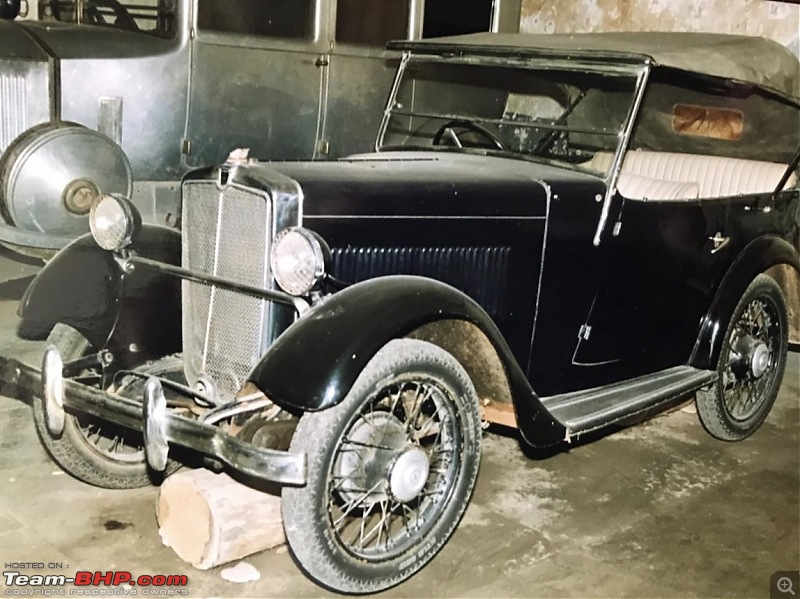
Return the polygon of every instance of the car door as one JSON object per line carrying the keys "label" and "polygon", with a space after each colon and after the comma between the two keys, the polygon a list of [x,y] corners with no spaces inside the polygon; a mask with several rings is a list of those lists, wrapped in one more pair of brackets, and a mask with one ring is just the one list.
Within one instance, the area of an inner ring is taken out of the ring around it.
{"label": "car door", "polygon": [[186,139],[184,143],[185,163],[191,167],[220,163],[233,148],[248,147],[251,155],[260,159],[310,159],[315,157],[328,67],[326,32],[329,3],[321,0],[198,0],[192,48],[192,69]]}
{"label": "car door", "polygon": [[701,320],[711,302],[716,286],[730,260],[726,251],[721,251],[726,235],[731,202],[725,199],[653,201],[626,199],[613,235],[607,237],[608,252],[602,266],[601,283],[594,298],[588,317],[578,337],[573,363],[585,369],[608,373],[609,381],[634,377],[686,362],[691,352]]}

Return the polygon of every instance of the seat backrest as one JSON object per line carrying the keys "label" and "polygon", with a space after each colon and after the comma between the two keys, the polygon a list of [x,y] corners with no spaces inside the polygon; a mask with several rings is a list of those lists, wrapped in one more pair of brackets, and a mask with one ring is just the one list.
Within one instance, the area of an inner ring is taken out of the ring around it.
{"label": "seat backrest", "polygon": [[[770,192],[776,188],[788,165],[769,162],[694,154],[642,151],[629,151],[626,155],[623,164],[622,172],[671,182],[696,182],[699,187],[699,197],[706,198]],[[599,152],[584,166],[599,172],[607,172],[613,162],[613,154],[606,152]],[[798,180],[793,173],[786,184],[785,188],[794,187]]]}

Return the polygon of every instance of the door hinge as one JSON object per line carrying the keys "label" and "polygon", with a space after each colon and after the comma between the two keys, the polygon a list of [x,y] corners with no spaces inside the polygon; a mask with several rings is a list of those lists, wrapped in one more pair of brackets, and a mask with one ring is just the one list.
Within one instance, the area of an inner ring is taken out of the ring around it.
{"label": "door hinge", "polygon": [[327,55],[321,55],[319,56],[318,56],[315,62],[315,66],[319,68],[325,67],[329,66],[329,60]]}
{"label": "door hinge", "polygon": [[578,336],[579,340],[588,340],[591,334],[592,326],[584,324],[580,327]]}
{"label": "door hinge", "polygon": [[182,154],[187,156],[191,155],[191,140],[185,139],[183,141],[182,139],[182,144],[181,148]]}

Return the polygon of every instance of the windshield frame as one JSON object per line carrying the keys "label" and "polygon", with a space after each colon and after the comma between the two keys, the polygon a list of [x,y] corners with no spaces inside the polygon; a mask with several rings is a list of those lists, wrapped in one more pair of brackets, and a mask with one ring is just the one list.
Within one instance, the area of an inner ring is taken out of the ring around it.
{"label": "windshield frame", "polygon": [[[618,132],[580,131],[617,138],[614,156],[619,157],[624,135],[632,129],[632,122],[636,112],[633,108],[642,97],[641,80],[642,73],[649,68],[649,64],[633,63],[599,63],[595,61],[578,61],[567,58],[518,58],[466,55],[442,55],[405,51],[401,59],[378,132],[375,145],[375,152],[413,150],[467,152],[475,149],[450,146],[423,148],[419,146],[400,146],[385,142],[390,121],[393,115],[403,116],[411,114],[446,119],[464,118],[482,124],[499,124],[504,120],[444,113],[438,114],[397,108],[397,99],[409,64],[434,63],[484,66],[508,69],[520,69],[532,71],[570,71],[632,78],[635,82],[630,99],[630,106]],[[488,150],[493,154],[516,159],[560,165],[565,168],[583,171],[578,165],[556,160],[542,155],[534,155],[517,152],[500,152]],[[558,123],[530,123],[514,122],[515,126],[547,129],[554,131],[575,129]],[[613,168],[603,175],[592,173],[608,181],[613,178]]]}

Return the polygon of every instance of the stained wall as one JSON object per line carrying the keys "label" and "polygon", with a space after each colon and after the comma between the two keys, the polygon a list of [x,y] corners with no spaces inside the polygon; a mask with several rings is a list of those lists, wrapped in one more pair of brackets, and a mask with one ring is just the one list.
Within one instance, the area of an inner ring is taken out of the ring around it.
{"label": "stained wall", "polygon": [[603,31],[696,31],[752,35],[772,38],[789,47],[795,54],[800,56],[800,5],[783,2],[759,0],[634,0],[522,0],[520,31],[534,33],[561,33]]}

